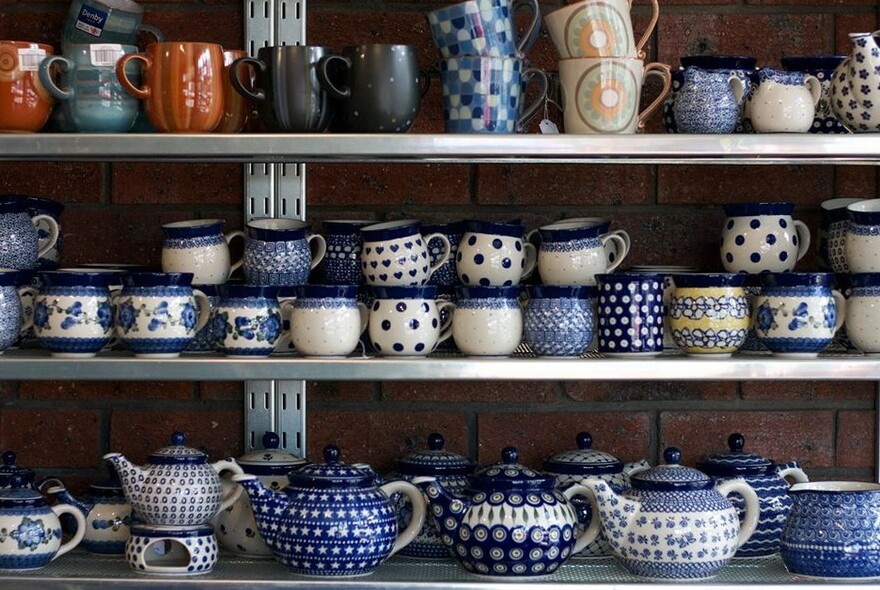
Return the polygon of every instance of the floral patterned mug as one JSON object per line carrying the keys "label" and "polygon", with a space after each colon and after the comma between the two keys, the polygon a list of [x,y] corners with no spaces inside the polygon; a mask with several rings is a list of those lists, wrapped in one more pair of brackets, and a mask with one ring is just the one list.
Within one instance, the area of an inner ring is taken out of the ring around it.
{"label": "floral patterned mug", "polygon": [[219,288],[221,297],[214,319],[219,348],[229,357],[266,357],[275,349],[276,341],[281,337],[282,331],[281,309],[277,300],[279,287],[264,285],[237,285],[225,284]]}

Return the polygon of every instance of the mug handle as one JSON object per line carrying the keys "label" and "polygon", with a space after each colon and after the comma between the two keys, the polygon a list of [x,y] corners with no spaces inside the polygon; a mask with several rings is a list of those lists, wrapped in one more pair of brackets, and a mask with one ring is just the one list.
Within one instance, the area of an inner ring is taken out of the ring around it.
{"label": "mug handle", "polygon": [[46,238],[41,247],[39,247],[38,258],[44,256],[56,245],[59,235],[59,227],[56,221],[50,216],[43,214],[39,214],[32,217],[31,220],[35,228],[40,221],[48,223],[50,235]]}
{"label": "mug handle", "polygon": [[832,295],[834,299],[836,307],[836,318],[833,332],[836,333],[844,323],[845,319],[847,302],[842,293],[837,290],[832,290]]}
{"label": "mug handle", "polygon": [[746,84],[747,82],[735,75],[728,76],[728,83],[734,95],[736,101],[739,106],[742,106],[743,101],[748,94]]}
{"label": "mug handle", "polygon": [[359,335],[363,335],[367,328],[369,320],[369,310],[366,305],[362,302],[358,301],[356,304],[360,315],[361,328],[360,329]]}
{"label": "mug handle", "polygon": [[141,24],[139,27],[139,31],[151,34],[155,38],[155,42],[161,43],[165,41],[164,35],[161,30],[154,26],[146,24]]}
{"label": "mug handle", "polygon": [[637,128],[640,130],[644,129],[646,120],[660,107],[670,93],[672,80],[671,73],[671,66],[657,62],[648,63],[644,68],[644,73],[645,79],[652,75],[661,77],[664,81],[663,89],[655,100],[639,114]]}
{"label": "mug handle", "polygon": [[525,259],[525,263],[521,277],[523,279],[528,278],[533,272],[536,266],[537,260],[537,249],[535,245],[528,241],[524,241],[523,248]]}
{"label": "mug handle", "polygon": [[536,248],[540,248],[543,240],[542,239],[539,229],[532,229],[525,234],[524,241],[533,244]]}
{"label": "mug handle", "polygon": [[324,258],[326,254],[326,242],[324,237],[319,234],[312,234],[308,236],[307,241],[310,247],[314,240],[315,247],[315,251],[312,258],[310,269],[314,269]]}
{"label": "mug handle", "polygon": [[436,343],[434,349],[441,343],[448,339],[452,334],[453,315],[457,306],[453,302],[444,300],[436,300],[435,303],[438,309],[438,312],[448,309],[447,319],[440,327],[440,334]]}
{"label": "mug handle", "polygon": [[[223,235],[228,245],[231,244],[232,240],[236,238],[240,238],[244,241],[246,241],[246,236],[243,230],[236,230]],[[230,265],[230,269],[228,274],[227,279],[231,276],[233,272],[243,265],[243,257]]]}
{"label": "mug handle", "polygon": [[198,289],[193,289],[193,296],[197,303],[199,312],[196,326],[193,333],[197,333],[204,328],[210,318],[210,301],[205,293]]}
{"label": "mug handle", "polygon": [[254,67],[260,75],[265,74],[266,68],[265,63],[256,58],[246,57],[236,59],[229,67],[230,81],[233,88],[241,95],[257,102],[261,102],[265,100],[265,90],[260,88],[249,89],[241,82],[240,75],[240,69],[246,64]]}
{"label": "mug handle", "polygon": [[795,229],[799,242],[798,246],[797,261],[801,260],[808,251],[811,244],[811,237],[809,227],[803,222],[798,220],[794,220]]}
{"label": "mug handle", "polygon": [[541,29],[542,19],[541,13],[537,0],[513,0],[511,12],[511,19],[513,19],[517,11],[521,9],[529,9],[532,13],[532,18],[529,24],[526,28],[516,47],[518,57],[523,58],[531,49],[537,40]]}
{"label": "mug handle", "polygon": [[451,245],[448,238],[443,233],[434,233],[421,236],[427,248],[429,242],[436,239],[442,242],[444,246],[442,254],[429,269],[428,278],[432,276],[435,271],[447,261],[451,251]]}
{"label": "mug handle", "polygon": [[816,107],[821,97],[822,90],[821,86],[821,82],[815,76],[811,75],[806,75],[804,80],[806,85],[808,88],[811,95],[813,106]]}
{"label": "mug handle", "polygon": [[[658,0],[651,0],[652,8],[652,16],[645,31],[635,47],[637,52],[637,57],[642,60],[646,59],[647,54],[643,49],[648,40],[652,34],[657,24],[659,17],[659,7]],[[630,0],[630,6],[633,2]]]}
{"label": "mug handle", "polygon": [[151,91],[148,86],[138,87],[133,84],[127,76],[126,67],[129,61],[136,60],[142,62],[143,70],[148,70],[152,67],[153,63],[149,56],[143,52],[123,55],[117,62],[115,69],[116,75],[121,85],[129,94],[138,99],[142,100],[146,100],[151,96]]}
{"label": "mug handle", "polygon": [[46,90],[54,97],[59,100],[68,100],[73,98],[73,88],[62,89],[57,85],[52,76],[51,71],[52,66],[57,64],[60,71],[66,73],[73,67],[73,62],[61,55],[51,55],[42,60],[39,65],[38,77],[40,81]]}
{"label": "mug handle", "polygon": [[333,83],[329,76],[328,69],[332,63],[339,62],[343,64],[347,70],[350,69],[352,64],[350,59],[346,57],[337,55],[323,56],[317,64],[316,73],[320,84],[328,94],[339,100],[344,100],[351,97],[351,88],[340,89]]}
{"label": "mug handle", "polygon": [[629,250],[625,241],[620,235],[609,233],[600,237],[600,240],[603,246],[603,252],[608,241],[612,241],[615,245],[618,253],[616,260],[606,267],[606,272],[611,272],[617,268],[620,265],[627,255]]}
{"label": "mug handle", "polygon": [[[38,291],[35,287],[29,286],[22,286],[18,288],[19,299],[30,298],[32,302],[30,306],[33,310],[33,302],[37,298]],[[34,316],[33,312],[26,317],[22,308],[19,336],[23,336],[33,326]]]}
{"label": "mug handle", "polygon": [[[430,87],[431,83],[431,74],[429,71],[420,69],[419,72],[420,98],[424,97]],[[423,79],[424,81],[424,87],[421,88]]]}
{"label": "mug handle", "polygon": [[541,70],[534,68],[528,68],[523,73],[521,79],[523,87],[523,91],[522,96],[525,97],[528,86],[534,80],[538,80],[539,89],[538,94],[530,104],[524,108],[521,114],[517,118],[515,131],[520,132],[525,124],[530,121],[536,111],[544,105],[549,87],[546,74]]}

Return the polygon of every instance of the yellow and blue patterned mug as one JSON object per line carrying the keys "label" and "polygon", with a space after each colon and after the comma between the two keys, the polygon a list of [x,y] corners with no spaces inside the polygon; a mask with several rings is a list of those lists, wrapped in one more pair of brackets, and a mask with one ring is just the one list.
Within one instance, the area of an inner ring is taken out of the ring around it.
{"label": "yellow and blue patterned mug", "polygon": [[744,289],[745,273],[693,273],[689,274],[673,274],[672,279],[674,287],[667,313],[672,336],[677,346],[686,354],[713,358],[728,357],[742,346],[745,341],[750,322],[749,302]]}

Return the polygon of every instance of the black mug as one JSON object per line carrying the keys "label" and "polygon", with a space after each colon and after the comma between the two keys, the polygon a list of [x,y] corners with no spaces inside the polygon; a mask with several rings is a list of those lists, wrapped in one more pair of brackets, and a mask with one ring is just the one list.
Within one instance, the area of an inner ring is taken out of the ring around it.
{"label": "black mug", "polygon": [[[320,59],[331,54],[329,47],[286,45],[259,48],[256,58],[238,58],[230,67],[230,81],[237,92],[255,101],[260,118],[267,130],[277,132],[320,132],[326,129],[333,117],[333,107],[316,74],[317,65]],[[257,72],[253,91],[241,82],[242,70],[246,64],[253,66]]]}
{"label": "black mug", "polygon": [[340,55],[334,55],[321,58],[318,65],[318,79],[330,96],[338,101],[338,117],[333,130],[357,133],[401,133],[407,131],[413,124],[417,115],[420,99],[427,89],[429,79],[419,71],[416,48],[406,45],[382,44],[369,44],[344,48]]}

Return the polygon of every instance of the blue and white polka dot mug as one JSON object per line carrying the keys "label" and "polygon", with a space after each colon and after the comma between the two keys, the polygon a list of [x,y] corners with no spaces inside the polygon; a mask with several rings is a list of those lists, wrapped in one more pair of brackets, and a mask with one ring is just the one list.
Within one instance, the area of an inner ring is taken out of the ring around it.
{"label": "blue and white polka dot mug", "polygon": [[810,231],[806,224],[792,218],[793,203],[748,203],[724,205],[726,218],[722,236],[721,256],[724,267],[728,272],[742,272],[753,274],[764,272],[790,272],[810,248]]}
{"label": "blue and white polka dot mug", "polygon": [[456,257],[456,271],[461,282],[466,285],[479,286],[509,286],[518,285],[522,279],[529,276],[535,268],[537,257],[536,247],[524,239],[524,227],[517,223],[497,223],[482,221],[468,221]]}
{"label": "blue and white polka dot mug", "polygon": [[374,300],[371,304],[368,325],[369,337],[375,351],[382,356],[425,356],[432,352],[439,343],[449,338],[452,334],[452,313],[448,314],[445,321],[441,321],[440,311],[446,309],[454,310],[455,304],[448,301],[437,300],[437,287],[432,285],[373,287]]}
{"label": "blue and white polka dot mug", "polygon": [[663,300],[664,276],[657,274],[636,274],[619,273],[597,275],[598,289],[598,351],[607,356],[654,356],[663,352],[663,344],[664,307]]}

